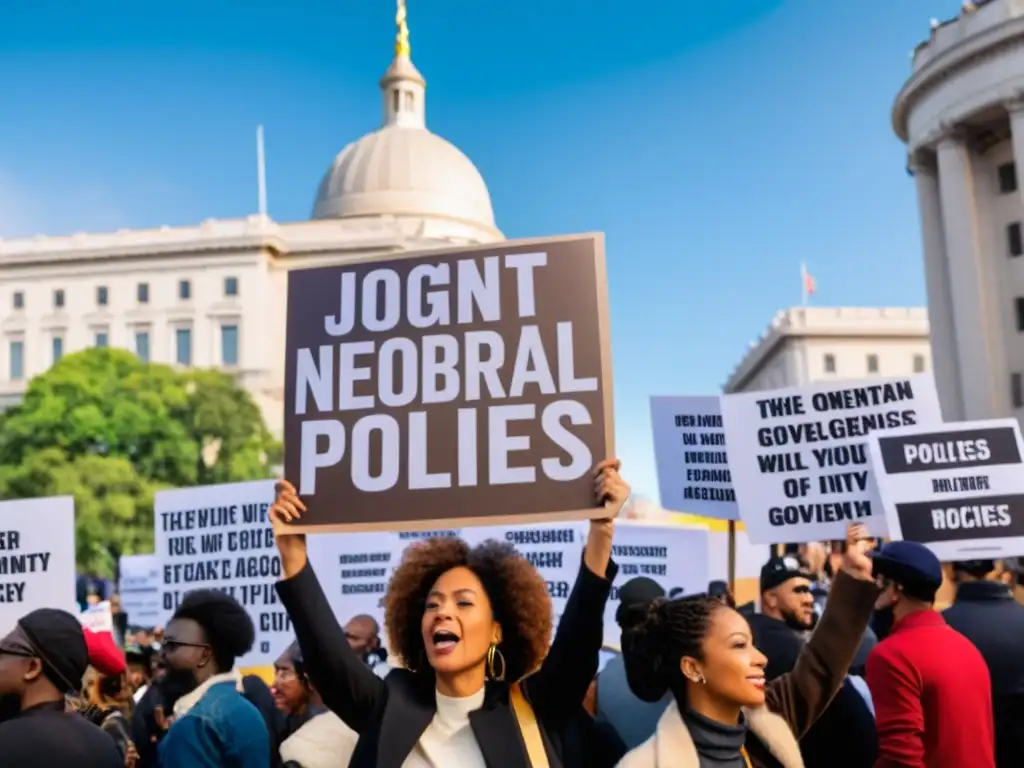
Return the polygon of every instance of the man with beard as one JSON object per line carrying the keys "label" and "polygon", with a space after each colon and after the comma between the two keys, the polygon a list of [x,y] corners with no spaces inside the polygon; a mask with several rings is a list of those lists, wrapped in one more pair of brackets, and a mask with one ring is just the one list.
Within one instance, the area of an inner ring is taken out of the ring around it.
{"label": "man with beard", "polygon": [[814,627],[814,597],[811,590],[812,578],[795,555],[772,556],[763,567],[760,574],[761,612],[750,617],[750,623],[757,648],[767,656],[766,678],[770,680],[792,669],[803,646],[804,634]]}
{"label": "man with beard", "polygon": [[232,597],[217,590],[196,590],[186,595],[166,628],[161,653],[168,670],[159,687],[163,690],[165,705],[173,702],[172,712],[157,711],[157,721],[169,726],[158,748],[160,768],[267,768],[270,764],[270,738],[262,714],[244,695],[242,675],[234,669],[235,661],[251,649],[255,640],[255,630],[246,610]]}
{"label": "man with beard", "polygon": [[351,618],[344,628],[345,635],[351,648],[378,677],[385,678],[392,669],[386,662],[387,654],[381,645],[379,625],[373,617],[365,614],[361,614]]}
{"label": "man with beard", "polygon": [[23,617],[12,632],[0,641],[0,695],[18,712],[0,724],[0,768],[55,768],[60,765],[78,768],[123,768],[124,761],[112,739],[96,726],[77,714],[65,712],[66,695],[76,691],[89,665],[89,657],[83,630],[78,618],[69,613],[54,609],[38,609]]}

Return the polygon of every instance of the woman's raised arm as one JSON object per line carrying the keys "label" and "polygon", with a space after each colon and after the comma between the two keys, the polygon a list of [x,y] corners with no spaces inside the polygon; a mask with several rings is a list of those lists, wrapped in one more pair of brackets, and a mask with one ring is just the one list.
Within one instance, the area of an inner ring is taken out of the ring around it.
{"label": "woman's raised arm", "polygon": [[358,734],[378,709],[386,693],[385,683],[363,664],[350,648],[346,637],[308,561],[305,535],[289,532],[287,524],[300,518],[305,509],[293,486],[285,480],[277,484],[277,496],[270,512],[285,579],[275,584],[278,594],[290,618],[305,660],[311,682],[320,694],[326,706]]}
{"label": "woman's raised arm", "polygon": [[525,679],[523,685],[528,699],[540,716],[557,727],[559,722],[567,722],[578,710],[597,671],[603,638],[604,614],[612,583],[618,570],[611,558],[614,523],[629,495],[630,489],[619,474],[620,461],[608,460],[599,464],[595,472],[595,489],[598,499],[604,503],[608,517],[591,521],[580,570],[560,621],[550,650],[540,669]]}
{"label": "woman's raised arm", "polygon": [[872,563],[868,553],[872,545],[863,525],[853,525],[849,528],[843,564],[833,583],[824,613],[810,639],[801,651],[793,670],[769,683],[767,691],[767,708],[786,719],[796,738],[802,737],[824,711],[839,690],[854,659],[871,616],[878,593],[872,574]]}

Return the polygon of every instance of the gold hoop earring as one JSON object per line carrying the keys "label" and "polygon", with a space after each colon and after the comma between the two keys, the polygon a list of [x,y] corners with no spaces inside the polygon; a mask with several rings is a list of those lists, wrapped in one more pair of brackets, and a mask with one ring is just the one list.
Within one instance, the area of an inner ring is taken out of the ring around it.
{"label": "gold hoop earring", "polygon": [[490,644],[487,655],[487,669],[490,680],[499,681],[504,681],[506,670],[506,664],[502,653],[496,644]]}

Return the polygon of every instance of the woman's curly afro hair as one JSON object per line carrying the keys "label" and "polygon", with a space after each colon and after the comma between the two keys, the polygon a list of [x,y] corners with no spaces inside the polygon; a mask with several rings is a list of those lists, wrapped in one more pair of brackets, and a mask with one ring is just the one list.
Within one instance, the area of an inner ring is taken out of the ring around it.
{"label": "woman's curly afro hair", "polygon": [[408,546],[390,582],[385,600],[385,621],[392,652],[399,654],[407,667],[423,674],[433,674],[425,662],[426,651],[421,632],[421,625],[429,592],[439,577],[453,568],[466,567],[480,579],[490,601],[494,617],[501,627],[502,640],[499,649],[505,661],[505,680],[516,681],[536,670],[548,652],[553,626],[552,607],[546,582],[533,566],[509,544],[490,540],[472,548],[461,539],[449,537],[424,540]]}

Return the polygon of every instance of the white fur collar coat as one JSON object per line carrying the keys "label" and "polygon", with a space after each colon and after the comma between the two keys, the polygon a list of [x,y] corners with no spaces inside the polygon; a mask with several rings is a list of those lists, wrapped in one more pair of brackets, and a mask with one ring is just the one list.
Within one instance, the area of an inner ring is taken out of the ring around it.
{"label": "white fur collar coat", "polygon": [[[700,768],[699,756],[690,734],[680,715],[677,704],[673,701],[660,718],[654,735],[646,742],[627,754],[619,763],[617,768]],[[765,706],[754,709],[743,709],[744,716],[750,730],[784,768],[805,768],[798,743],[787,722],[781,717],[768,711]]]}

